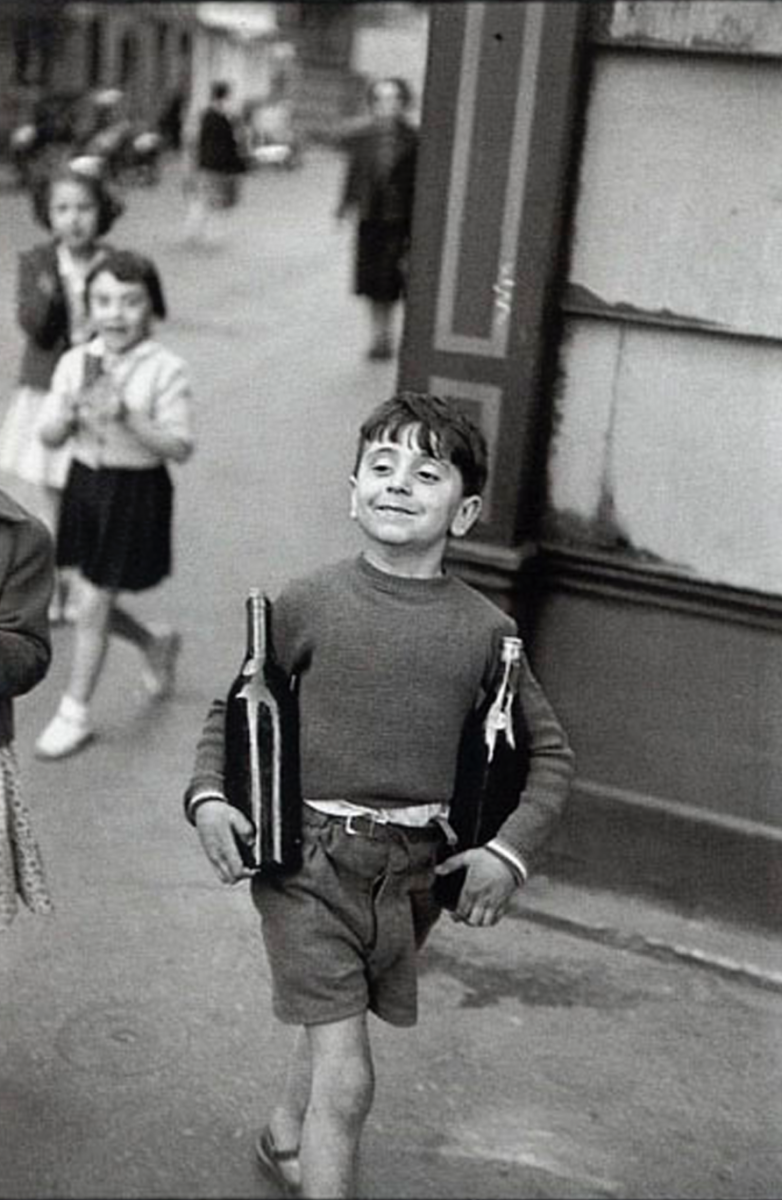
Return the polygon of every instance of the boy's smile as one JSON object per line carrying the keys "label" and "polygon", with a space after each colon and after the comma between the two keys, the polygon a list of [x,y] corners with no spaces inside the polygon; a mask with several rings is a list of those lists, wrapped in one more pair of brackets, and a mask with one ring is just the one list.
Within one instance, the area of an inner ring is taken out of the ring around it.
{"label": "boy's smile", "polygon": [[400,441],[383,440],[370,443],[364,450],[356,475],[352,478],[351,513],[372,546],[369,556],[382,568],[404,574],[425,576],[439,574],[448,535],[463,536],[476,520],[481,507],[478,496],[465,497],[461,473],[450,461],[434,457],[420,445],[415,427],[401,431]]}

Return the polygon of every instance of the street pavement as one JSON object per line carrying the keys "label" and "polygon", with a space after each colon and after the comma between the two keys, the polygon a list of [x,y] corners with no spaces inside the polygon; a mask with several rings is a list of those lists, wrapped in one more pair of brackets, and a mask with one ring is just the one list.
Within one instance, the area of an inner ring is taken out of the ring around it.
{"label": "street pavement", "polygon": [[[224,217],[219,243],[195,249],[182,243],[184,205],[178,164],[171,162],[158,189],[134,189],[111,241],[152,252],[163,273],[171,315],[159,335],[192,364],[199,450],[177,473],[176,571],[163,587],[130,603],[148,619],[174,622],[185,638],[177,693],[165,703],[145,700],[132,650],[113,645],[95,705],[100,737],[90,749],[60,765],[33,759],[33,740],[55,707],[67,673],[72,631],[58,627],[51,674],[17,709],[19,754],[57,909],[50,919],[23,912],[0,938],[0,1197],[271,1197],[276,1193],[255,1169],[251,1144],[280,1084],[291,1037],[270,1015],[268,971],[246,885],[227,890],[214,877],[181,813],[181,797],[200,723],[212,695],[223,693],[242,656],[245,590],[255,584],[273,594],[285,578],[357,548],[346,505],[356,427],[371,407],[393,391],[396,365],[366,362],[364,312],[349,291],[350,233],[332,220],[341,166],[327,153],[313,153],[299,172],[261,172],[247,179],[242,206]],[[663,904],[567,884],[539,875],[499,927],[474,932],[443,919],[422,956],[421,1019],[413,1031],[373,1025],[378,1071],[377,1101],[365,1139],[362,1194],[372,1198],[779,1197],[782,1192],[782,956],[779,943],[764,932],[677,913]],[[6,190],[0,197],[0,395],[9,396],[21,343],[12,318],[15,253],[40,238],[23,196]]]}

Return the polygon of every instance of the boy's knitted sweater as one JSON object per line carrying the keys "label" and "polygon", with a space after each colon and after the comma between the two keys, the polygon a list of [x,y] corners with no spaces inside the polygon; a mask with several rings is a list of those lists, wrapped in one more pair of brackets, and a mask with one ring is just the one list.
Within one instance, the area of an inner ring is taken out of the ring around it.
{"label": "boy's knitted sweater", "polygon": [[[286,587],[274,604],[274,644],[281,666],[300,677],[302,795],[317,800],[339,799],[387,808],[449,801],[453,791],[459,742],[466,717],[491,682],[502,636],[515,633],[515,623],[482,595],[452,575],[423,580],[386,574],[361,557],[329,566]],[[518,823],[518,810],[501,831],[501,838],[526,858],[549,832],[564,803],[572,770],[572,756],[560,726],[524,659],[521,698],[530,737],[530,771],[525,796],[526,819]],[[222,789],[224,701],[213,702],[197,751],[195,772],[186,796]]]}

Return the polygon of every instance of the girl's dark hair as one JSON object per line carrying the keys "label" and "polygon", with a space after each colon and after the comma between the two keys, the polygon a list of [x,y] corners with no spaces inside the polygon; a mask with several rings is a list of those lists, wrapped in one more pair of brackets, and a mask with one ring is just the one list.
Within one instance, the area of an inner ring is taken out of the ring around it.
{"label": "girl's dark hair", "polygon": [[92,268],[86,279],[86,291],[88,299],[93,282],[98,275],[107,272],[123,283],[142,283],[150,298],[152,310],[155,316],[161,319],[165,318],[167,310],[161,281],[157,269],[152,261],[139,253],[130,250],[112,249]]}
{"label": "girl's dark hair", "polygon": [[413,92],[411,86],[404,78],[396,76],[386,77],[372,81],[367,88],[367,100],[371,105],[375,98],[376,92],[379,86],[390,83],[396,87],[399,95],[403,110],[409,109],[413,101]]}
{"label": "girl's dark hair", "polygon": [[488,477],[488,455],[486,441],[481,431],[457,406],[456,401],[421,392],[401,391],[377,407],[364,422],[360,430],[354,471],[357,472],[366,446],[374,441],[383,440],[398,441],[402,430],[416,427],[420,445],[430,456],[451,462],[461,473],[465,496],[482,495]]}
{"label": "girl's dark hair", "polygon": [[31,199],[35,219],[45,228],[51,230],[51,225],[49,212],[53,187],[56,183],[65,181],[79,184],[89,191],[98,209],[97,235],[101,236],[107,232],[124,211],[124,205],[108,188],[100,177],[80,171],[70,164],[64,164],[36,182],[32,190]]}

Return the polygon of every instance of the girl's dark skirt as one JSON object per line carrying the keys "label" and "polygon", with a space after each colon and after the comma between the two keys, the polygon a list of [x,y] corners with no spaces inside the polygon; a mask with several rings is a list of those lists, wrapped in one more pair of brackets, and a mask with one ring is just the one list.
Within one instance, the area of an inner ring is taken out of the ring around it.
{"label": "girl's dark skirt", "polygon": [[357,229],[354,288],[356,294],[366,296],[373,300],[390,303],[399,300],[405,289],[405,272],[404,267],[409,240],[407,223],[366,220],[360,222]]}
{"label": "girl's dark skirt", "polygon": [[149,469],[101,468],[93,469],[73,460],[63,494],[57,541],[57,566],[76,567],[95,586],[108,590],[140,591],[154,586],[170,574],[172,561],[171,536],[173,505],[173,486],[167,469],[163,465]]}

